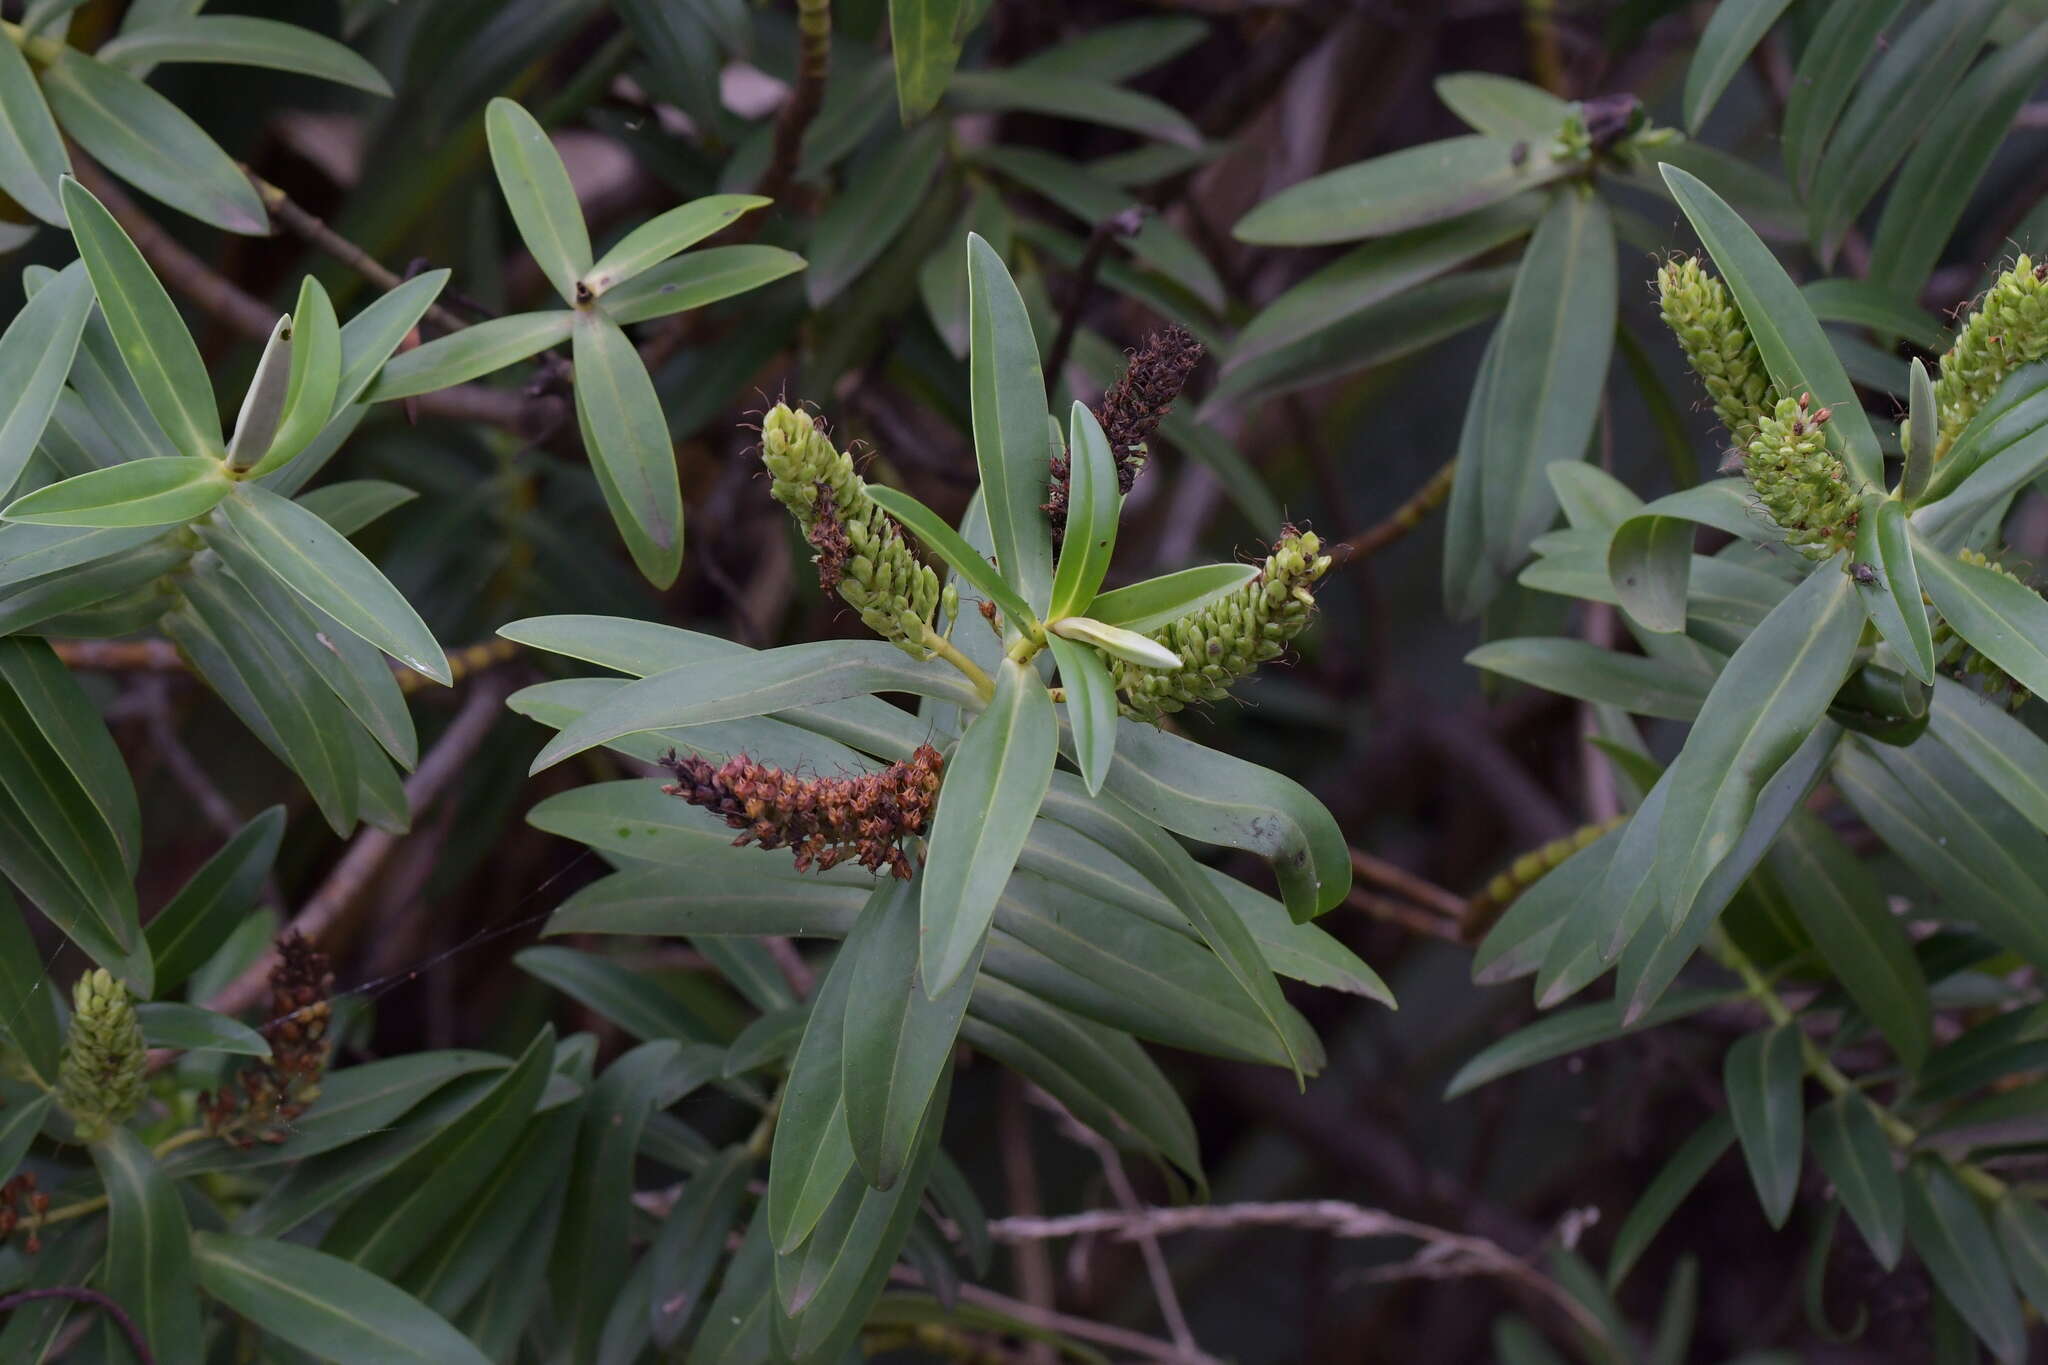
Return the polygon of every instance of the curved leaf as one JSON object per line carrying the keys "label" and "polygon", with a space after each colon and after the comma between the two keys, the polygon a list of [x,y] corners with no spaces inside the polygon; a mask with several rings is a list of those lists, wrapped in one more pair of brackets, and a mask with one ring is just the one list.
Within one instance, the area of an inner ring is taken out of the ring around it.
{"label": "curved leaf", "polygon": [[1800,1093],[1804,1074],[1800,1031],[1797,1023],[1788,1023],[1742,1037],[1730,1047],[1724,1060],[1723,1079],[1731,1118],[1764,1213],[1773,1228],[1783,1227],[1797,1189],[1802,1144],[1804,1111]]}
{"label": "curved leaf", "polygon": [[1048,614],[1051,620],[1087,612],[1108,569],[1113,552],[1122,500],[1115,461],[1095,414],[1078,401],[1072,405],[1068,438],[1070,477],[1065,533],[1055,571]]}
{"label": "curved leaf", "polygon": [[146,457],[65,479],[13,500],[0,513],[6,520],[45,525],[122,528],[179,525],[205,515],[233,491],[234,485],[221,461],[211,456]]}
{"label": "curved leaf", "polygon": [[1237,223],[1232,232],[1238,240],[1256,245],[1309,246],[1384,236],[1469,213],[1570,172],[1576,163],[1553,160],[1547,152],[1505,137],[1469,135],[1423,144],[1319,175],[1267,198]]}
{"label": "curved leaf", "polygon": [[578,304],[578,281],[592,268],[592,249],[579,204],[568,174],[544,127],[517,102],[499,96],[488,104],[485,121],[491,158],[501,190],[521,236],[538,265],[566,303]]}
{"label": "curved leaf", "polygon": [[129,68],[188,61],[253,66],[307,75],[389,97],[392,89],[377,69],[345,45],[308,29],[276,21],[240,15],[194,15],[164,18],[140,27],[128,28],[94,52],[100,60]]}
{"label": "curved leaf", "polygon": [[683,255],[654,266],[611,288],[603,298],[602,309],[622,326],[701,307],[763,286],[807,267],[806,259],[779,247],[747,244],[711,247]]}
{"label": "curved leaf", "polygon": [[675,454],[653,381],[619,324],[597,309],[579,310],[573,332],[576,406],[587,450],[607,503],[640,569],[656,587],[668,587],[679,573],[683,551],[683,510]]}
{"label": "curved leaf", "polygon": [[1631,517],[1615,529],[1608,551],[1608,571],[1621,606],[1634,622],[1650,632],[1669,634],[1683,631],[1687,620],[1686,601],[1695,534],[1690,523],[1677,517],[1644,514]]}
{"label": "curved leaf", "polygon": [[105,1289],[137,1322],[155,1355],[164,1360],[195,1359],[201,1354],[202,1326],[194,1280],[192,1234],[176,1184],[163,1173],[143,1143],[125,1128],[116,1127],[103,1139],[92,1144],[91,1151],[109,1198],[107,1258],[104,1273]]}
{"label": "curved leaf", "polygon": [[363,399],[374,402],[397,399],[457,385],[508,366],[571,338],[579,314],[568,309],[519,314],[487,320],[399,354],[383,364]]}
{"label": "curved leaf", "polygon": [[1257,565],[1222,563],[1197,566],[1097,594],[1087,607],[1088,615],[1099,622],[1139,633],[1149,632],[1234,593],[1259,575]]}
{"label": "curved leaf", "polygon": [[1894,1268],[1905,1246],[1905,1191],[1893,1162],[1893,1150],[1880,1125],[1870,1100],[1851,1092],[1811,1111],[1811,1141],[1815,1156],[1881,1267]]}
{"label": "curved leaf", "polygon": [[1913,1245],[1941,1292],[1991,1351],[2003,1361],[2018,1362],[2026,1357],[2025,1326],[2012,1281],[1990,1227],[1973,1198],[1943,1161],[1924,1157],[1915,1160],[1906,1173],[1906,1221]]}
{"label": "curved leaf", "polygon": [[61,133],[21,47],[12,41],[4,45],[13,51],[0,54],[0,189],[41,220],[60,226],[67,222],[58,195],[59,180],[71,170]]}
{"label": "curved leaf", "polygon": [[758,195],[726,194],[702,197],[666,211],[627,233],[596,261],[581,281],[594,297],[603,297],[608,291],[730,225],[743,214],[773,202]]}
{"label": "curved leaf", "polygon": [[968,252],[971,351],[970,378],[973,436],[992,540],[1002,577],[1035,612],[1043,613],[1049,597],[1052,569],[1049,528],[1040,506],[1048,499],[1047,398],[1040,360],[1028,313],[1004,263],[981,237],[970,234]]}

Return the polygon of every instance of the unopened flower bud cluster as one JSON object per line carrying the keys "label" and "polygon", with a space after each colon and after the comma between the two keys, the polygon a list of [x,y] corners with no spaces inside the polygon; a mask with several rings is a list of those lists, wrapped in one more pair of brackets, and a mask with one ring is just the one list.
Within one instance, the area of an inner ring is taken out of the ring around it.
{"label": "unopened flower bud cluster", "polygon": [[1945,455],[1957,436],[2014,370],[2048,357],[2048,262],[2036,264],[2024,253],[1991,286],[1942,359],[1934,387],[1939,423],[1934,457]]}
{"label": "unopened flower bud cluster", "polygon": [[75,1123],[79,1140],[90,1143],[104,1137],[136,1110],[143,1095],[147,1047],[128,990],[104,969],[95,969],[82,976],[74,986],[72,1018],[59,1063],[56,1093],[58,1104]]}
{"label": "unopened flower bud cluster", "polygon": [[1696,256],[1668,261],[1657,273],[1660,310],[1738,451],[1746,453],[1756,436],[1758,416],[1776,406],[1771,387],[1749,329],[1722,281],[1704,268]]}
{"label": "unopened flower bud cluster", "polygon": [[1853,545],[1858,514],[1858,500],[1842,461],[1828,449],[1825,430],[1831,410],[1813,407],[1810,395],[1802,394],[1797,400],[1781,399],[1770,413],[1758,417],[1756,434],[1745,454],[1744,469],[1766,514],[1785,532],[1786,540],[1812,558],[1825,558]]}

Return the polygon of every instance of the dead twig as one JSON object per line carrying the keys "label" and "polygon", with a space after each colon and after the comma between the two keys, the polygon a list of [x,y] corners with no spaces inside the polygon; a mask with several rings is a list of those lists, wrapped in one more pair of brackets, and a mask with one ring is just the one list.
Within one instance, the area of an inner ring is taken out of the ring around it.
{"label": "dead twig", "polygon": [[170,690],[168,679],[153,675],[139,684],[144,716],[154,754],[212,825],[230,840],[241,831],[242,822],[232,804],[219,789],[180,738],[170,706]]}
{"label": "dead twig", "polygon": [[1463,913],[1467,900],[1416,874],[1361,850],[1354,848],[1349,850],[1350,861],[1357,874],[1376,885],[1395,891],[1424,906],[1455,918]]}
{"label": "dead twig", "polygon": [[[332,229],[327,223],[292,200],[283,189],[267,181],[247,166],[242,164],[241,170],[251,182],[271,215],[297,236],[334,257],[380,288],[389,291],[404,283],[404,278],[387,268],[364,249]],[[429,304],[424,316],[446,331],[459,330],[470,324],[440,304]]]}
{"label": "dead twig", "polygon": [[1340,563],[1371,556],[1404,537],[1418,526],[1448,499],[1454,480],[1456,460],[1447,462],[1391,514],[1375,525],[1333,547],[1333,552]]}
{"label": "dead twig", "polygon": [[1144,211],[1142,207],[1134,206],[1097,222],[1092,229],[1083,254],[1077,265],[1071,294],[1062,313],[1059,331],[1049,352],[1043,372],[1049,386],[1057,386],[1073,344],[1082,314],[1112,240],[1134,236],[1143,227]]}

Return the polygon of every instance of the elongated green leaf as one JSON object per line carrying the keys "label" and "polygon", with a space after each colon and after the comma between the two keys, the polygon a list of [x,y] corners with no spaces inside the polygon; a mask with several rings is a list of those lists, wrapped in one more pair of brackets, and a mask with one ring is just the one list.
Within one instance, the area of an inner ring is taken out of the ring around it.
{"label": "elongated green leaf", "polygon": [[[257,236],[268,230],[268,217],[250,182],[227,154],[178,106],[123,71],[67,46],[42,75],[42,88],[65,132],[102,165],[149,195],[200,220],[231,232]],[[64,210],[75,231],[79,220],[67,195]]]}
{"label": "elongated green leaf", "polygon": [[1545,206],[1541,195],[1524,195],[1451,221],[1422,227],[1361,245],[1275,298],[1246,325],[1225,357],[1225,375],[1260,357],[1341,324],[1345,320],[1530,232]]}
{"label": "elongated green leaf", "polygon": [[845,1100],[845,1121],[856,1159],[870,1186],[886,1190],[896,1183],[910,1162],[976,982],[971,965],[947,989],[928,995],[919,969],[920,947],[918,892],[914,884],[891,879],[879,890],[868,912],[876,921],[857,960],[847,963],[852,974],[841,1050],[841,1077]]}
{"label": "elongated green leaf", "polygon": [[328,422],[342,378],[342,341],[338,322],[326,290],[310,275],[303,282],[292,321],[292,350],[288,383],[276,432],[248,475],[257,478],[283,466],[311,444]]}
{"label": "elongated green leaf", "polygon": [[931,111],[945,92],[961,51],[967,7],[962,0],[889,0],[889,26],[899,112],[905,126]]}
{"label": "elongated green leaf", "polygon": [[1617,1230],[1610,1255],[1605,1283],[1610,1291],[1617,1289],[1656,1235],[1735,1140],[1735,1125],[1726,1113],[1711,1116],[1675,1152],[1644,1189]]}
{"label": "elongated green leaf", "polygon": [[227,444],[225,462],[235,470],[249,470],[269,447],[283,413],[292,367],[291,318],[286,314],[274,326],[261,353]]}
{"label": "elongated green leaf", "polygon": [[1270,197],[1240,220],[1232,232],[1239,240],[1257,245],[1306,246],[1378,237],[1448,219],[1491,205],[1569,172],[1573,163],[1553,160],[1546,151],[1505,138],[1471,134],[1403,150],[1316,176]]}
{"label": "elongated green leaf", "polygon": [[1658,845],[1657,878],[1666,914],[1679,914],[1692,905],[1707,879],[1735,847],[1765,785],[1817,725],[1847,672],[1863,619],[1850,578],[1825,564],[1786,597],[1741,645],[1709,693],[1698,720],[1672,770],[1672,791]]}
{"label": "elongated green leaf", "polygon": [[1760,41],[1787,8],[1791,0],[1726,0],[1716,7],[1695,48],[1687,72],[1682,102],[1687,131],[1696,133],[1728,85]]}
{"label": "elongated green leaf", "polygon": [[520,1058],[471,1109],[348,1206],[321,1239],[322,1250],[392,1280],[426,1250],[436,1233],[457,1215],[517,1141],[546,1085],[555,1053],[553,1029],[544,1027]]}
{"label": "elongated green leaf", "polygon": [[1001,258],[979,236],[970,236],[968,254],[971,348],[970,371],[974,441],[992,539],[1001,576],[1034,611],[1043,613],[1050,596],[1052,565],[1048,525],[1040,508],[1047,499],[1046,396],[1039,355],[1028,312]]}
{"label": "elongated green leaf", "polygon": [[[44,960],[11,893],[0,886],[0,1030],[18,1048],[25,1063],[46,1086],[55,1085],[63,1040]],[[27,1133],[31,1139],[39,1128],[31,1124]]]}
{"label": "elongated green leaf", "polygon": [[1848,230],[1918,137],[1930,132],[1928,110],[1945,97],[1968,67],[2003,6],[2000,0],[1952,0],[1926,9],[1888,43],[1875,65],[1859,83],[1817,169],[1808,199],[1811,233],[1823,262],[1831,260]]}
{"label": "elongated green leaf", "polygon": [[1286,776],[1147,725],[1120,723],[1116,755],[1103,789],[1162,827],[1194,840],[1253,851],[1270,861],[1290,915],[1303,922],[1341,902],[1350,890],[1352,873],[1347,844],[1332,815],[1307,789]]}
{"label": "elongated green leaf", "polygon": [[1924,310],[1914,305],[1910,295],[1866,281],[1848,278],[1826,278],[1800,285],[1800,293],[1820,322],[1846,323],[1905,338],[1932,352],[1946,350],[1949,338],[1944,326]]}
{"label": "elongated green leaf", "polygon": [[129,1312],[159,1359],[193,1359],[200,1353],[201,1323],[194,1283],[191,1230],[175,1183],[163,1174],[145,1145],[126,1128],[117,1127],[90,1147],[109,1199],[108,1255],[104,1273],[107,1292]]}
{"label": "elongated green leaf", "polygon": [[630,324],[701,307],[763,286],[807,267],[804,258],[782,248],[749,244],[712,247],[682,255],[650,268],[611,289],[604,297],[603,310],[620,324]]}
{"label": "elongated green leaf", "polygon": [[487,1365],[487,1358],[442,1318],[391,1284],[332,1255],[272,1239],[202,1232],[193,1237],[192,1254],[200,1286],[210,1296],[281,1341],[343,1365]]}
{"label": "elongated green leaf", "polygon": [[581,280],[593,297],[602,297],[612,288],[628,281],[736,221],[743,214],[773,202],[758,195],[726,194],[699,198],[669,210],[630,231],[601,256]]}
{"label": "elongated green leaf", "polygon": [[583,309],[577,314],[573,336],[577,410],[592,464],[614,518],[643,574],[659,588],[670,586],[679,571],[683,550],[683,511],[674,451],[653,381],[618,323],[597,309]]}
{"label": "elongated green leaf", "polygon": [[0,512],[7,520],[45,525],[124,528],[178,525],[205,515],[234,489],[222,463],[212,456],[148,457],[83,474],[44,487],[14,500]]}
{"label": "elongated green leaf", "polygon": [[2048,605],[2036,592],[1989,568],[1964,562],[1918,543],[1916,561],[1924,571],[1924,586],[1935,607],[1958,635],[2029,691],[2048,685]]}
{"label": "elongated green leaf", "polygon": [[134,1006],[149,1047],[199,1052],[212,1051],[244,1056],[268,1057],[272,1051],[269,1042],[257,1031],[233,1019],[199,1007],[171,1002],[145,1002]]}
{"label": "elongated green leaf", "polygon": [[416,275],[373,301],[340,328],[341,375],[331,409],[340,413],[363,396],[367,389],[446,284],[451,273],[444,268]]}
{"label": "elongated green leaf", "polygon": [[17,1105],[11,1105],[0,1118],[0,1161],[5,1161],[11,1171],[19,1169],[43,1123],[55,1103],[54,1093],[45,1093]]}
{"label": "elongated green leaf", "polygon": [[521,236],[535,260],[566,303],[578,304],[578,280],[592,269],[592,249],[576,195],[565,168],[545,130],[519,103],[500,97],[487,107],[486,126],[492,162],[503,194]]}
{"label": "elongated green leaf", "polygon": [[1500,328],[1500,348],[1489,391],[1488,428],[1480,470],[1486,550],[1501,571],[1510,571],[1526,558],[1528,543],[1556,519],[1557,498],[1545,471],[1554,464],[1579,461],[1586,452],[1607,371],[1617,305],[1615,247],[1611,222],[1602,200],[1590,194],[1563,193],[1552,203],[1525,252]]}
{"label": "elongated green leaf", "polygon": [[207,370],[174,305],[130,239],[110,213],[81,185],[67,177],[61,187],[63,202],[97,299],[125,364],[153,416],[184,456],[218,457],[224,445]]}
{"label": "elongated green leaf", "polygon": [[62,136],[34,74],[19,45],[9,42],[10,53],[0,53],[0,189],[41,220],[60,226],[67,222],[58,195],[58,182],[70,169]]}
{"label": "elongated green leaf", "polygon": [[1893,1164],[1892,1149],[1870,1101],[1859,1094],[1845,1094],[1811,1111],[1811,1141],[1816,1158],[1880,1265],[1888,1269],[1895,1266],[1904,1248],[1905,1224],[1904,1188]]}
{"label": "elongated green leaf", "polygon": [[1066,527],[1053,582],[1049,614],[1052,619],[1088,612],[1112,558],[1122,498],[1114,459],[1107,440],[1093,412],[1077,401],[1072,407],[1068,439],[1070,474]]}
{"label": "elongated green leaf", "polygon": [[879,485],[871,485],[867,491],[878,505],[909,529],[949,566],[1003,611],[1015,628],[1023,630],[1038,617],[1016,587],[937,514],[905,492]]}
{"label": "elongated green leaf", "polygon": [[1686,600],[1694,537],[1692,525],[1678,518],[1659,515],[1638,515],[1623,522],[1614,532],[1608,552],[1608,570],[1621,605],[1635,623],[1653,632],[1670,634],[1683,631],[1686,623]]}
{"label": "elongated green leaf", "polygon": [[258,486],[243,484],[221,506],[218,514],[258,559],[283,582],[337,622],[409,667],[447,686],[452,680],[442,651],[414,610],[368,559],[318,516]]}
{"label": "elongated green leaf", "polygon": [[417,498],[416,491],[391,482],[375,479],[354,479],[327,484],[294,498],[302,507],[315,513],[345,536],[352,536],[387,513]]}
{"label": "elongated green leaf", "polygon": [[1738,1039],[1729,1049],[1724,1060],[1723,1079],[1731,1118],[1765,1216],[1774,1228],[1782,1227],[1797,1189],[1803,1134],[1804,1109],[1800,1093],[1804,1070],[1798,1024],[1788,1023]]}
{"label": "elongated green leaf", "polygon": [[1881,34],[1904,6],[1906,0],[1833,0],[1804,48],[1787,97],[1782,132],[1784,163],[1796,188],[1804,194],[1811,183],[1828,138],[1855,89],[1860,76],[1871,55],[1879,49]]}
{"label": "elongated green leaf", "polygon": [[865,272],[911,222],[946,154],[947,133],[945,123],[936,121],[918,127],[896,138],[855,171],[848,186],[820,216],[808,247],[810,265],[803,280],[807,300],[815,311],[832,301]]}
{"label": "elongated green leaf", "polygon": [[1931,1011],[1926,984],[1904,928],[1890,910],[1880,884],[1865,862],[1857,857],[1817,817],[1799,811],[1766,856],[1766,865],[1785,890],[1786,900],[1821,953],[1834,977],[1886,1036],[1909,1071],[1917,1070],[1930,1045]]}
{"label": "elongated green leaf", "polygon": [[1938,410],[1929,373],[1923,360],[1914,356],[1910,366],[1909,389],[1909,416],[1900,433],[1904,452],[1904,464],[1898,489],[1899,495],[1909,507],[1919,502],[1926,492],[1934,469],[1934,449],[1938,432]]}
{"label": "elongated green leaf", "polygon": [[1741,996],[1733,992],[1699,990],[1669,994],[1631,1023],[1623,1023],[1619,1001],[1607,1001],[1550,1014],[1480,1051],[1454,1075],[1445,1090],[1446,1098],[1455,1098],[1490,1082],[1533,1066],[1637,1031],[1680,1019]]}
{"label": "elongated green leaf", "polygon": [[1494,136],[1534,140],[1552,138],[1561,131],[1571,108],[1564,99],[1527,82],[1487,72],[1464,71],[1438,76],[1432,84],[1436,95],[1451,111],[1476,131]]}
{"label": "elongated green leaf", "polygon": [[1720,269],[1748,327],[1778,393],[1788,395],[1811,393],[1817,405],[1830,407],[1835,417],[1830,430],[1839,433],[1844,443],[1843,457],[1856,481],[1874,487],[1882,482],[1882,460],[1876,437],[1840,361],[1797,287],[1749,226],[1698,177],[1669,164],[1661,170],[1667,186]]}
{"label": "elongated green leaf", "polygon": [[648,1252],[651,1295],[650,1330],[655,1344],[664,1350],[672,1346],[703,1306],[703,1294],[724,1255],[726,1239],[740,1212],[752,1159],[742,1147],[729,1148],[690,1178]]}
{"label": "elongated green leaf", "polygon": [[2048,1298],[2048,1216],[2037,1203],[2021,1195],[2009,1193],[1999,1201],[1994,1216],[1994,1226],[2009,1269],[2021,1292],[2037,1311]]}
{"label": "elongated green leaf", "polygon": [[487,320],[409,350],[385,362],[365,395],[367,401],[387,401],[454,386],[515,363],[570,338],[579,314],[568,309],[520,314]]}
{"label": "elongated green leaf", "polygon": [[1194,125],[1176,110],[1158,100],[1099,79],[1025,67],[955,73],[946,90],[954,102],[970,109],[1024,112],[1075,119],[1188,147],[1201,146],[1201,135]]}
{"label": "elongated green leaf", "polygon": [[869,897],[861,918],[816,990],[807,1022],[782,1091],[763,1204],[765,1229],[777,1250],[787,1253],[807,1239],[855,1161],[845,1116],[842,1079],[844,1030],[852,978],[873,924],[872,909],[888,888],[881,888]]}
{"label": "elongated green leaf", "polygon": [[1915,1160],[1906,1172],[1906,1225],[1914,1247],[1940,1291],[1990,1350],[2003,1361],[2018,1362],[2026,1357],[2025,1326],[2012,1281],[1988,1222],[1971,1195],[1942,1160],[1922,1157]]}
{"label": "elongated green leaf", "polygon": [[1171,573],[1098,594],[1087,606],[1088,616],[1105,624],[1144,634],[1232,594],[1259,575],[1256,566],[1244,564],[1210,564]]}
{"label": "elongated green leaf", "polygon": [[186,61],[252,66],[308,75],[389,97],[393,91],[377,69],[345,45],[296,25],[245,16],[195,15],[162,20],[126,31],[96,50],[98,59],[129,69]]}
{"label": "elongated green leaf", "polygon": [[1487,550],[1484,519],[1482,472],[1490,430],[1489,421],[1503,329],[1496,327],[1488,340],[1464,411],[1453,467],[1453,481],[1446,511],[1442,577],[1445,608],[1455,620],[1474,619],[1508,581]]}
{"label": "elongated green leaf", "polygon": [[1047,640],[1056,661],[1064,693],[1064,704],[1073,734],[1075,760],[1091,795],[1100,792],[1114,757],[1117,734],[1117,702],[1114,683],[1100,657],[1091,650],[1056,635]]}
{"label": "elongated green leaf", "polygon": [[537,772],[569,756],[624,735],[785,712],[883,691],[908,691],[971,707],[980,699],[960,674],[944,663],[911,661],[891,644],[835,641],[789,646],[751,656],[744,670],[736,672],[730,660],[710,659],[661,672],[619,689],[556,735],[535,760],[532,770]]}
{"label": "elongated green leaf", "polygon": [[999,898],[1030,830],[1027,815],[1034,815],[1044,797],[1057,753],[1057,728],[1050,697],[1034,672],[1006,658],[1000,666],[995,697],[968,727],[946,768],[932,827],[926,866],[919,876],[922,984],[927,997],[936,1000],[967,972],[978,955]]}
{"label": "elongated green leaf", "polygon": [[1472,968],[1473,980],[1480,984],[1497,984],[1538,970],[1573,912],[1585,899],[1599,891],[1627,827],[1608,832],[1542,876],[1534,886],[1521,893],[1493,925],[1475,953]]}
{"label": "elongated green leaf", "polygon": [[93,300],[92,288],[82,265],[67,267],[29,300],[0,336],[0,392],[7,396],[4,416],[0,416],[0,490],[12,489],[39,444],[62,395]]}
{"label": "elongated green leaf", "polygon": [[601,956],[565,948],[541,947],[525,949],[513,961],[522,969],[622,1027],[628,1033],[645,1041],[706,1039],[710,1035],[679,998],[648,977]]}
{"label": "elongated green leaf", "polygon": [[2034,826],[2048,834],[2048,744],[2003,707],[1986,700],[1963,685],[1944,678],[1938,681],[1929,714],[1929,729],[1955,756]]}
{"label": "elongated green leaf", "polygon": [[1567,638],[1520,638],[1491,641],[1465,655],[1467,664],[1575,699],[1617,706],[1632,714],[1679,720],[1693,720],[1705,698],[1712,679],[1664,660],[1624,654]]}
{"label": "elongated green leaf", "polygon": [[1858,584],[1859,593],[1881,634],[1922,682],[1933,683],[1935,658],[1931,626],[1928,620],[1916,561],[1910,541],[1905,507],[1900,501],[1875,497],[1866,500],[1858,525],[1857,557],[1876,572],[1878,582]]}

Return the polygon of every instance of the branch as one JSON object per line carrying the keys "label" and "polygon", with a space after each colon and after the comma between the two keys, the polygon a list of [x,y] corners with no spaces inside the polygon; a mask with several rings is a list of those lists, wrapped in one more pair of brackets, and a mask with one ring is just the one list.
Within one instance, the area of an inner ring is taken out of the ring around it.
{"label": "branch", "polygon": [[[245,165],[240,165],[242,171],[252,184],[272,216],[305,241],[329,254],[387,292],[400,286],[405,280],[375,259],[369,252],[332,229],[328,224],[293,201],[283,189],[269,182]],[[429,304],[425,316],[445,331],[459,330],[470,324],[439,303]]]}
{"label": "branch", "polygon": [[[120,673],[185,673],[188,664],[172,643],[155,637],[138,640],[69,640],[53,642],[55,651],[65,664],[74,669]],[[495,638],[446,652],[452,682],[456,682],[512,660],[522,646],[506,638]],[[433,680],[393,662],[401,690],[409,694],[423,689]]]}
{"label": "branch", "polygon": [[107,1315],[124,1335],[138,1365],[155,1365],[155,1360],[142,1333],[125,1309],[114,1299],[98,1290],[82,1286],[53,1286],[19,1290],[0,1297],[0,1313],[5,1313],[32,1302],[61,1299],[92,1305]]}
{"label": "branch", "polygon": [[798,0],[799,55],[794,91],[778,115],[771,160],[754,190],[758,195],[778,200],[788,188],[798,168],[804,135],[821,107],[830,66],[831,20],[829,0]]}
{"label": "branch", "polygon": [[1447,462],[1397,509],[1379,523],[1333,547],[1333,552],[1340,562],[1369,557],[1404,537],[1446,501],[1454,481],[1456,460]]}
{"label": "branch", "polygon": [[1134,236],[1143,227],[1144,213],[1142,207],[1134,206],[1095,223],[1077,268],[1073,291],[1062,314],[1060,326],[1043,371],[1048,385],[1057,386],[1077,332],[1081,314],[1090,295],[1112,238]]}
{"label": "branch", "polygon": [[[415,820],[441,796],[474,755],[497,720],[507,690],[502,682],[488,679],[477,684],[449,726],[404,785],[408,806]],[[401,837],[373,827],[359,832],[314,896],[306,902],[286,930],[315,941],[341,917],[398,846]],[[261,1001],[268,991],[270,970],[278,959],[274,945],[207,1002],[208,1008],[221,1013],[234,1014]]]}

